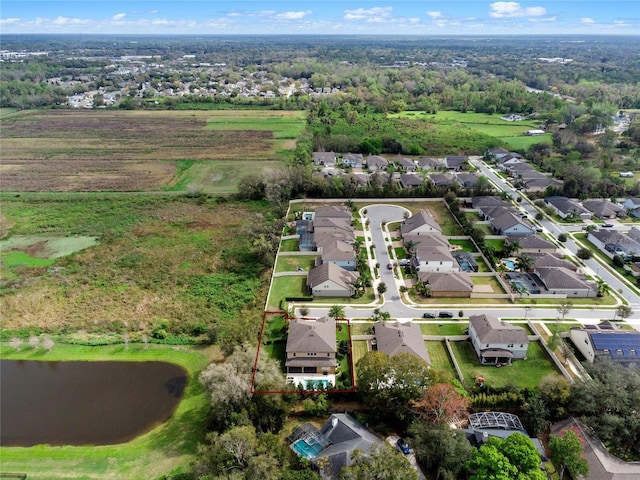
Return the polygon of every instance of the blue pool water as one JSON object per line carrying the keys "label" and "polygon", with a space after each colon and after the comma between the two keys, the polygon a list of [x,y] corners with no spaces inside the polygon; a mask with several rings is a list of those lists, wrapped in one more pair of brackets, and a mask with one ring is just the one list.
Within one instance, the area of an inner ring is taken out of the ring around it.
{"label": "blue pool water", "polygon": [[516,288],[521,289],[525,289],[525,285],[518,281],[513,281],[512,283]]}
{"label": "blue pool water", "polygon": [[314,457],[322,450],[322,446],[318,443],[312,438],[305,439],[301,438],[292,444],[291,448],[299,455],[308,459],[310,459]]}
{"label": "blue pool water", "polygon": [[464,261],[460,261],[462,262],[459,262],[459,265],[462,270],[466,272],[471,271],[472,271],[472,268],[469,262]]}
{"label": "blue pool water", "polygon": [[325,390],[327,389],[329,384],[329,380],[324,379],[314,380],[316,379],[312,380],[307,380],[306,383],[305,387],[309,390],[319,390],[323,389]]}
{"label": "blue pool water", "polygon": [[511,271],[515,271],[516,269],[516,265],[514,261],[510,260],[503,260],[502,263]]}

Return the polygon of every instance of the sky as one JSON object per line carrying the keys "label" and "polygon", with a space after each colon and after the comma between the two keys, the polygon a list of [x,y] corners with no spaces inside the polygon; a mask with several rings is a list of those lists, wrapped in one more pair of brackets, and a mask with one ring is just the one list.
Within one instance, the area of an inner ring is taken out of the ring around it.
{"label": "sky", "polygon": [[70,1],[46,0],[1,0],[0,5],[0,33],[121,34],[353,34],[380,35],[512,35],[535,34],[595,34],[640,35],[640,0],[543,0],[521,1],[450,0],[437,1],[403,0],[359,1],[349,0],[253,0],[195,0],[174,1],[160,0],[92,0]]}

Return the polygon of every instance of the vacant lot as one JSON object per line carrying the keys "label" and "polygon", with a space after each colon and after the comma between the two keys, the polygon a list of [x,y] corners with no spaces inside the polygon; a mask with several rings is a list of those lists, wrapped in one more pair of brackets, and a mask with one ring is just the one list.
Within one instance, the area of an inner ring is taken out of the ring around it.
{"label": "vacant lot", "polygon": [[196,188],[209,193],[231,193],[245,172],[273,168],[295,148],[295,139],[305,124],[302,112],[262,111],[84,111],[51,110],[19,112],[1,117],[3,162],[0,167],[4,191],[137,191],[169,189],[182,191]]}

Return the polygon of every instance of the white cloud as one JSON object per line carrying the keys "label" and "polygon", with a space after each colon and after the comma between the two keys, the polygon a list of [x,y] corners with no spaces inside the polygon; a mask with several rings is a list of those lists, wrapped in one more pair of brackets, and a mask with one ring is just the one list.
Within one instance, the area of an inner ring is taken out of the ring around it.
{"label": "white cloud", "polygon": [[374,7],[370,9],[359,8],[355,10],[345,10],[344,18],[347,20],[364,20],[368,22],[380,22],[390,17],[393,7]]}
{"label": "white cloud", "polygon": [[157,26],[165,26],[175,23],[166,19],[154,19],[156,20],[152,20],[151,24]]}
{"label": "white cloud", "polygon": [[433,19],[436,19],[442,17],[442,13],[439,11],[426,11],[427,15]]}
{"label": "white cloud", "polygon": [[84,25],[92,22],[87,19],[75,18],[59,16],[53,21],[53,24],[58,26],[77,25]]}
{"label": "white cloud", "polygon": [[538,6],[534,7],[522,7],[520,3],[516,2],[508,2],[501,1],[490,4],[490,10],[489,15],[494,18],[530,17],[543,16],[546,14],[546,8]]}
{"label": "white cloud", "polygon": [[582,17],[584,18],[580,18],[580,20],[583,24],[588,25],[592,25],[596,23],[597,22],[593,19],[588,17]]}
{"label": "white cloud", "polygon": [[8,25],[15,24],[19,23],[21,19],[16,17],[9,17],[11,18],[6,18],[0,19],[0,25]]}
{"label": "white cloud", "polygon": [[297,11],[295,12],[293,11],[281,13],[276,15],[276,18],[288,20],[296,20],[301,19],[308,15],[310,15],[312,12],[309,10],[305,11]]}
{"label": "white cloud", "polygon": [[529,18],[529,21],[535,23],[549,22],[553,22],[557,21],[558,16],[548,16],[550,17],[534,18]]}
{"label": "white cloud", "polygon": [[112,19],[118,21],[123,19],[127,16],[126,15],[125,13],[120,13],[113,15]]}

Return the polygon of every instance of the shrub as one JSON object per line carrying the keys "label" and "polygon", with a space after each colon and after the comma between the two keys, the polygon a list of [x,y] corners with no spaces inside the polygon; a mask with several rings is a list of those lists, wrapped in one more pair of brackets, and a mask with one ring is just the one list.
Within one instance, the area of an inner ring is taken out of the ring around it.
{"label": "shrub", "polygon": [[588,248],[581,247],[577,252],[577,257],[581,259],[586,260],[592,258],[593,254]]}
{"label": "shrub", "polygon": [[563,243],[567,241],[567,235],[564,233],[560,233],[557,238],[559,242],[563,242]]}

